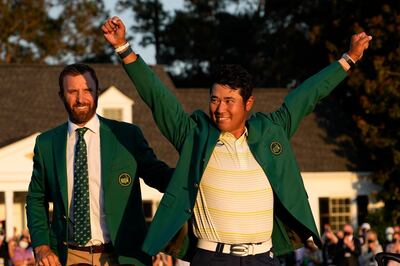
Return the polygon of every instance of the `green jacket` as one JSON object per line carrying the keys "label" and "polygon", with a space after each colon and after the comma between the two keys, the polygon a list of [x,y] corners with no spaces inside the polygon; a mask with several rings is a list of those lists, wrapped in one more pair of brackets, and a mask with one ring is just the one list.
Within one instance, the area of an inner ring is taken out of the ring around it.
{"label": "green jacket", "polygon": [[[278,255],[286,253],[302,245],[305,240],[311,236],[317,244],[321,245],[318,231],[316,227],[298,165],[289,141],[298,127],[301,120],[308,114],[312,112],[317,102],[322,98],[326,96],[346,77],[346,73],[338,62],[335,62],[307,80],[301,85],[289,93],[281,107],[273,113],[256,113],[249,118],[246,124],[248,131],[248,145],[253,155],[264,171],[273,189],[274,195],[274,220],[272,238],[274,252]],[[180,155],[173,177],[161,201],[145,240],[143,250],[147,253],[152,255],[165,248],[167,244],[187,221],[191,219],[200,181],[220,133],[208,116],[203,111],[196,111],[191,115],[185,113],[181,105],[176,98],[163,84],[145,63],[140,58],[133,63],[125,65],[125,69],[137,88],[139,94],[151,109],[156,123],[164,135],[175,147]]]}
{"label": "green jacket", "polygon": [[[140,250],[147,231],[145,220],[143,212],[139,176],[149,185],[164,192],[172,173],[171,169],[164,163],[158,160],[144,138],[139,128],[133,125],[100,117],[101,169],[102,188],[104,193],[104,210],[107,227],[113,244],[119,257],[119,263],[135,263],[135,265],[151,265],[151,258]],[[66,157],[67,122],[55,128],[43,133],[37,137],[34,150],[33,171],[27,197],[27,217],[33,248],[43,244],[50,245],[52,249],[59,257],[61,262],[64,266],[67,258],[67,229],[68,205]],[[49,218],[49,202],[53,202],[53,217]],[[126,178],[127,173],[131,178]]]}

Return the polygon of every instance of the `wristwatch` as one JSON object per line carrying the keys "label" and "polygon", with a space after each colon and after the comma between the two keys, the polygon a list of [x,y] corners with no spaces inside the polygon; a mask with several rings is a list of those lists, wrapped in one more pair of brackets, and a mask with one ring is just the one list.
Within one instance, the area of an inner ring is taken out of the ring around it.
{"label": "wristwatch", "polygon": [[351,57],[346,53],[345,52],[342,56],[343,59],[349,64],[350,68],[353,68],[355,65],[355,63]]}

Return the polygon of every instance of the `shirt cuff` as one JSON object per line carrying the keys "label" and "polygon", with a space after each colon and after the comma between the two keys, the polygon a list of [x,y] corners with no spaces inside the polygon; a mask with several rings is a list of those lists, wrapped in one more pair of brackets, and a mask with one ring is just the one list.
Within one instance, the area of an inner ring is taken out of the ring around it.
{"label": "shirt cuff", "polygon": [[338,61],[341,65],[345,71],[348,71],[349,70],[351,66],[348,64],[344,58],[340,58]]}

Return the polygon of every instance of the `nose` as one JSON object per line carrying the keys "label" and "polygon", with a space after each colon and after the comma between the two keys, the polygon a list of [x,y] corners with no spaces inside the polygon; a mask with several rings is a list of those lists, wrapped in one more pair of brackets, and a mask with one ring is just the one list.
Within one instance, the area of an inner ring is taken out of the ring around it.
{"label": "nose", "polygon": [[82,103],[83,99],[83,93],[80,91],[78,91],[76,100],[78,104],[79,103]]}
{"label": "nose", "polygon": [[218,103],[216,109],[216,113],[222,113],[225,109],[226,107],[223,101],[222,101]]}

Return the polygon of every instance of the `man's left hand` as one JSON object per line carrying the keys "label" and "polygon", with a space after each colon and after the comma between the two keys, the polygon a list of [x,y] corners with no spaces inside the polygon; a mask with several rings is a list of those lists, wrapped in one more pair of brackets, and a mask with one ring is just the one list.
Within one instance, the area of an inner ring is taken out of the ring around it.
{"label": "man's left hand", "polygon": [[353,60],[355,62],[359,60],[360,60],[363,55],[364,50],[368,49],[369,43],[372,39],[372,38],[373,37],[368,35],[364,32],[358,34],[354,34],[351,39],[350,49],[347,53]]}

